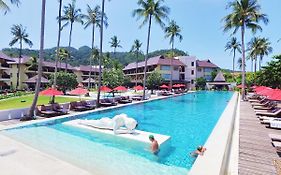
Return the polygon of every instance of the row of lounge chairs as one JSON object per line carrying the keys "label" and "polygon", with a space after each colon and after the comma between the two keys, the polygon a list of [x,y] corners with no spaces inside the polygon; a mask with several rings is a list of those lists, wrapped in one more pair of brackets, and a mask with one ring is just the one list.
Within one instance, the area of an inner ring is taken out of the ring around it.
{"label": "row of lounge chairs", "polygon": [[[257,117],[260,119],[261,123],[266,125],[266,127],[271,128],[277,129],[281,129],[281,109],[276,102],[273,102],[263,97],[257,96],[252,97],[254,98],[249,99],[249,101],[254,109],[255,112]],[[281,153],[281,133],[280,135],[276,134],[269,134],[269,138],[270,137],[272,141],[272,145],[275,147],[277,152]]]}

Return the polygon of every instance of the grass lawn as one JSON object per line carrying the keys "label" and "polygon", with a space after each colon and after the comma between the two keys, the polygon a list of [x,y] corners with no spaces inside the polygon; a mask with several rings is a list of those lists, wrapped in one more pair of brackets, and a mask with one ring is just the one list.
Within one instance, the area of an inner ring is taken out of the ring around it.
{"label": "grass lawn", "polygon": [[[21,108],[30,107],[32,103],[34,95],[27,95],[29,96],[25,96],[13,98],[5,100],[0,100],[0,110],[12,109]],[[63,103],[68,102],[75,101],[79,100],[79,98],[75,98],[61,97],[55,97],[55,102],[59,103]],[[50,100],[50,97],[46,96],[39,96],[38,100],[37,105],[48,104]],[[25,100],[25,102],[20,102],[23,100]]]}

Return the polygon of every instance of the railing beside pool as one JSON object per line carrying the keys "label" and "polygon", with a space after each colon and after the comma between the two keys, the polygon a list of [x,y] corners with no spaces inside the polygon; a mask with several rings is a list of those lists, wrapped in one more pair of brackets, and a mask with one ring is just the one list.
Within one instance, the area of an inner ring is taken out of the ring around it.
{"label": "railing beside pool", "polygon": [[[218,122],[213,130],[204,146],[204,147],[208,148],[207,149],[203,156],[199,156],[196,160],[188,174],[189,175],[201,175],[205,174],[216,175],[222,175],[229,174],[229,167],[236,165],[230,165],[230,163],[239,163],[233,160],[232,154],[235,158],[235,154],[238,154],[238,152],[233,152],[237,146],[237,139],[235,131],[237,131],[237,117],[239,114],[237,115],[238,109],[237,111],[239,97],[238,93],[234,93],[234,94],[228,104],[221,116]],[[235,172],[232,174],[236,174]]]}

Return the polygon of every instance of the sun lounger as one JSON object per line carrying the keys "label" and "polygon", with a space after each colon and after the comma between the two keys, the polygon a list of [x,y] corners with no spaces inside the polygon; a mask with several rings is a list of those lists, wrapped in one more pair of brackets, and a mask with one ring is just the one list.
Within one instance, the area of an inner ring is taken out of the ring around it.
{"label": "sun lounger", "polygon": [[129,96],[121,96],[118,101],[118,103],[123,104],[132,103],[132,101]]}
{"label": "sun lounger", "polygon": [[265,106],[254,106],[254,109],[257,110],[272,110],[276,109],[275,106],[263,107]]}
{"label": "sun lounger", "polygon": [[256,112],[256,115],[269,116],[274,116],[275,117],[280,115],[281,113],[281,108],[274,110],[271,112]]}
{"label": "sun lounger", "polygon": [[269,126],[271,128],[281,129],[281,121],[270,121]]}
{"label": "sun lounger", "polygon": [[81,104],[87,108],[90,109],[95,109],[96,105],[94,104],[92,104],[86,101],[81,101]]}
{"label": "sun lounger", "polygon": [[70,109],[76,111],[84,111],[90,109],[88,108],[87,107],[82,105],[81,102],[70,102]]}
{"label": "sun lounger", "polygon": [[281,135],[275,134],[269,134],[269,138],[270,137],[272,141],[277,141],[281,142]]}
{"label": "sun lounger", "polygon": [[141,95],[136,95],[132,97],[132,100],[136,100],[139,101],[143,99],[143,96]]}
{"label": "sun lounger", "polygon": [[40,116],[47,117],[52,117],[58,115],[59,115],[59,113],[53,110],[52,107],[53,106],[49,106],[41,105],[42,106],[38,107],[38,111]]}
{"label": "sun lounger", "polygon": [[263,103],[251,103],[251,104],[253,107],[258,106],[263,106],[268,107],[270,105],[270,101],[267,101]]}
{"label": "sun lounger", "polygon": [[100,105],[106,107],[112,106],[116,106],[118,104],[113,100],[115,99],[111,99],[107,98],[105,99],[101,99],[100,101]]}
{"label": "sun lounger", "polygon": [[277,141],[272,141],[273,146],[278,149],[281,149],[281,142]]}
{"label": "sun lounger", "polygon": [[260,122],[263,124],[270,124],[270,122],[275,121],[281,121],[281,118],[267,118],[269,119],[264,119]]}
{"label": "sun lounger", "polygon": [[62,106],[57,103],[55,103],[50,106],[52,106],[52,110],[57,112],[63,115],[63,114],[67,114],[69,111],[70,110],[66,109]]}

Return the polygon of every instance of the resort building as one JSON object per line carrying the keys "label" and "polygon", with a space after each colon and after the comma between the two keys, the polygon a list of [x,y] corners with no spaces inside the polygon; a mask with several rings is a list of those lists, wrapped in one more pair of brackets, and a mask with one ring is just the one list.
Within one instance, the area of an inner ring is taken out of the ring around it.
{"label": "resort building", "polygon": [[[165,80],[167,82],[169,82],[172,75],[172,78],[172,79],[175,84],[175,82],[179,83],[179,82],[183,83],[185,79],[184,77],[185,69],[185,64],[178,59],[174,59],[166,58],[163,56],[157,56],[155,57],[149,58],[147,61],[147,75],[148,75],[154,71],[158,71],[162,76]],[[128,64],[123,70],[125,74],[125,75],[129,77],[132,83],[141,83],[143,82],[144,72],[145,62],[143,61],[136,63],[136,62]],[[171,73],[171,62],[172,64],[172,74]]]}
{"label": "resort building", "polygon": [[[18,88],[19,89],[29,89],[27,88],[33,89],[35,86],[37,78],[37,67],[32,65],[32,57],[23,56],[21,59],[17,58],[10,58],[6,55],[0,52],[0,89]],[[88,86],[89,78],[89,73],[91,70],[91,87],[94,86],[96,80],[99,72],[97,66],[84,66],[74,67],[68,64],[66,67],[66,63],[58,63],[58,71],[65,71],[67,67],[67,72],[76,74],[78,83],[82,83],[84,86]],[[55,62],[43,61],[43,65],[42,86],[50,84],[49,83],[51,73],[52,75],[55,71]],[[19,77],[19,83],[17,86],[17,77]]]}

